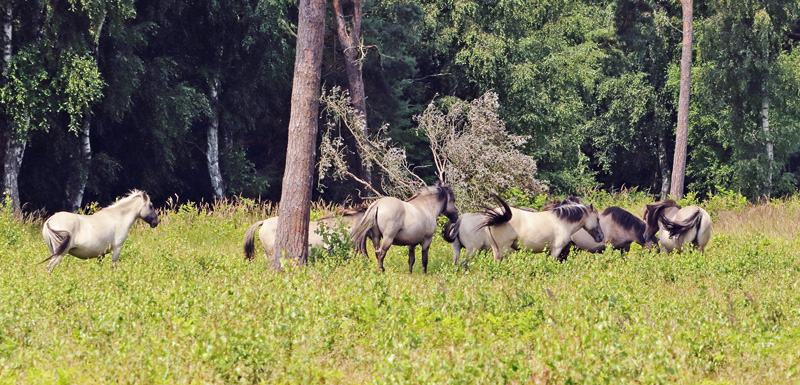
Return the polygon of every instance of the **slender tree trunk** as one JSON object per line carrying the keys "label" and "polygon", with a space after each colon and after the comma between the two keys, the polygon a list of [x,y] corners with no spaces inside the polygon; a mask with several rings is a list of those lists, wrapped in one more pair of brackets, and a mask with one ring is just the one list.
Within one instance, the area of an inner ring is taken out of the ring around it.
{"label": "slender tree trunk", "polygon": [[766,195],[768,199],[771,195],[773,182],[774,152],[774,149],[770,131],[769,118],[769,113],[770,103],[768,94],[765,90],[762,100],[761,117],[762,123],[762,127],[765,137],[767,157],[768,164],[767,165],[767,174]]}
{"label": "slender tree trunk", "polygon": [[691,68],[693,24],[693,0],[681,0],[683,16],[683,33],[681,63],[681,73],[679,97],[677,129],[673,165],[671,189],[671,194],[674,198],[679,199],[683,196],[685,173],[687,150],[688,124]]}
{"label": "slender tree trunk", "polygon": [[210,82],[210,99],[212,112],[207,130],[207,150],[206,155],[209,174],[214,197],[216,199],[222,199],[224,196],[224,186],[220,168],[219,157],[219,119],[220,115],[219,106],[219,98],[218,94],[219,88],[219,80],[215,75]]}
{"label": "slender tree trunk", "polygon": [[310,208],[318,118],[321,72],[325,19],[326,0],[300,0],[295,62],[285,171],[283,179],[275,250],[271,266],[275,269],[281,270],[281,257],[290,258],[301,264],[306,263],[308,255],[308,239]]}
{"label": "slender tree trunk", "polygon": [[[361,117],[363,125],[363,131],[364,135],[368,135],[366,101],[362,69],[362,62],[363,58],[361,48],[361,24],[363,3],[362,0],[353,0],[353,16],[350,23],[347,23],[341,4],[341,0],[333,0],[334,9],[336,16],[338,37],[341,44],[348,78],[349,88],[352,104]],[[372,180],[370,170],[362,164],[360,164],[359,173],[360,179],[370,184]]]}
{"label": "slender tree trunk", "polygon": [[21,211],[20,197],[18,183],[18,179],[25,148],[26,148],[27,141],[16,136],[12,136],[7,139],[4,166],[4,186],[6,192],[12,201],[12,206],[15,211]]}
{"label": "slender tree trunk", "polygon": [[91,163],[92,154],[90,137],[91,119],[91,115],[88,108],[83,119],[82,129],[80,133],[80,158],[78,170],[74,174],[73,180],[70,182],[68,203],[70,212],[77,212],[81,207],[88,179]]}
{"label": "slender tree trunk", "polygon": [[668,198],[670,186],[670,173],[669,164],[667,160],[667,152],[666,139],[663,132],[658,136],[658,156],[659,166],[662,183],[661,182],[660,199],[663,200]]}
{"label": "slender tree trunk", "polygon": [[[12,206],[15,211],[20,211],[21,208],[18,181],[19,172],[26,145],[26,141],[11,130],[11,126],[13,123],[7,116],[2,120],[5,124],[4,131],[6,142],[4,161],[3,187],[5,191],[12,200]],[[8,70],[13,53],[12,50],[13,28],[13,8],[11,3],[7,2],[2,8],[3,28],[3,62],[2,74],[4,78],[8,75]]]}

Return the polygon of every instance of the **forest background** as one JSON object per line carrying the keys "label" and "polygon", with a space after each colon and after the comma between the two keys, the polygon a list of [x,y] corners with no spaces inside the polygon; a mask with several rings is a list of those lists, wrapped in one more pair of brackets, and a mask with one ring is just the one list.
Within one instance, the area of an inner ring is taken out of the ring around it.
{"label": "forest background", "polygon": [[[284,170],[298,5],[286,0],[175,1],[131,0],[3,0],[4,64],[0,95],[4,189],[18,182],[19,201],[29,210],[73,210],[90,201],[105,203],[133,188],[147,190],[157,203],[172,197],[196,201],[236,195],[278,200]],[[426,136],[418,131],[415,118],[432,102],[443,105],[456,98],[469,101],[492,91],[498,94],[499,113],[511,134],[531,136],[521,150],[537,161],[536,177],[558,195],[598,188],[610,190],[637,187],[657,195],[668,192],[677,109],[681,36],[681,7],[679,1],[503,0],[367,0],[363,2],[361,60],[366,100],[367,127],[376,130],[386,124],[393,144],[405,149],[410,168],[431,182],[437,177]],[[800,167],[800,53],[793,50],[800,36],[800,1],[740,1],[712,0],[695,2],[687,189],[699,193],[738,191],[750,199],[794,193]],[[322,78],[325,88],[349,85],[333,7],[328,8]],[[355,197],[356,183],[328,180],[318,196],[331,202]],[[214,161],[219,163],[219,182],[213,182]],[[209,149],[216,140],[218,159]]]}

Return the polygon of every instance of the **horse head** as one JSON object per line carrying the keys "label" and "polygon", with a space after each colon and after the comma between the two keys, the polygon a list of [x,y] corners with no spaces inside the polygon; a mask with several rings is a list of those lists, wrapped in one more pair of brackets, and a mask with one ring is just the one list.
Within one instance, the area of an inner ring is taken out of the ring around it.
{"label": "horse head", "polygon": [[142,192],[143,204],[138,213],[138,217],[140,218],[150,225],[151,229],[155,227],[159,224],[159,219],[156,211],[149,197],[146,192]]}
{"label": "horse head", "polygon": [[602,243],[605,237],[599,220],[599,214],[596,208],[595,209],[591,203],[590,205],[586,206],[587,210],[583,227],[593,238],[595,242]]}
{"label": "horse head", "polygon": [[440,202],[442,202],[442,210],[440,215],[444,215],[452,222],[456,222],[458,219],[458,212],[455,206],[455,196],[453,191],[449,186],[445,184],[438,180],[435,185],[438,191],[437,197]]}

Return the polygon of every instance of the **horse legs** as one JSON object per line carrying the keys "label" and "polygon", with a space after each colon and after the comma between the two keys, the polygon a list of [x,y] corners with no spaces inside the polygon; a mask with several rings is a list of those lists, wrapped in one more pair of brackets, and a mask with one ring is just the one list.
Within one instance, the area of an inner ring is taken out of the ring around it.
{"label": "horse legs", "polygon": [[457,238],[452,244],[453,256],[453,264],[458,264],[461,252],[461,244]]}
{"label": "horse legs", "polygon": [[415,251],[416,245],[411,245],[409,246],[408,247],[409,253],[408,260],[409,270],[409,274],[413,274],[413,266],[415,262]]}
{"label": "horse legs", "polygon": [[375,253],[381,272],[385,272],[384,263],[384,259],[389,249],[392,245],[394,237],[386,235],[383,239],[379,248],[377,248]]}
{"label": "horse legs", "polygon": [[423,273],[427,275],[428,255],[429,248],[432,242],[432,238],[428,238],[428,239],[423,240],[422,245],[421,243],[422,253]]}

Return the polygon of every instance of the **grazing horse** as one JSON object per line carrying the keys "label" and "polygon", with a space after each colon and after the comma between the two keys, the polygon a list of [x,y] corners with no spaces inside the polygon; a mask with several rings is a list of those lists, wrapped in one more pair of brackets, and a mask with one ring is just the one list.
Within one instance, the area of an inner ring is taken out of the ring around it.
{"label": "grazing horse", "polygon": [[485,211],[486,220],[483,224],[490,238],[495,259],[502,260],[504,251],[516,242],[522,247],[538,253],[549,247],[551,255],[561,261],[566,260],[566,255],[562,255],[562,250],[571,242],[570,237],[581,228],[586,229],[596,242],[600,242],[605,238],[599,222],[597,210],[591,205],[571,204],[555,207],[548,211],[534,212],[509,207],[507,203],[498,196],[493,196],[502,207]]}
{"label": "grazing horse", "polygon": [[[309,232],[308,243],[309,251],[313,248],[323,248],[327,247],[319,230],[321,225],[327,226],[329,228],[336,228],[341,224],[349,230],[353,223],[362,217],[366,209],[366,205],[361,205],[353,208],[339,211],[336,215],[330,214],[325,215],[317,221],[311,221],[309,225]],[[269,260],[273,255],[277,232],[278,216],[270,218],[254,223],[246,232],[244,237],[243,246],[246,259],[252,260],[254,251],[254,240],[256,229],[261,226],[258,232],[258,236],[265,250],[265,256]]]}
{"label": "grazing horse", "polygon": [[112,259],[116,266],[122,246],[127,238],[130,227],[138,219],[142,219],[152,227],[156,227],[159,222],[157,214],[146,192],[134,190],[125,197],[108,207],[102,209],[91,215],[83,215],[66,212],[58,212],[47,219],[43,226],[42,233],[51,255],[40,263],[51,261],[46,268],[50,273],[67,253],[82,259],[98,258],[113,250]]}
{"label": "grazing horse", "polygon": [[578,249],[593,252],[603,252],[609,243],[613,249],[628,252],[632,243],[635,242],[644,247],[650,247],[658,242],[654,235],[646,236],[644,232],[646,226],[644,222],[631,213],[619,207],[613,206],[607,208],[600,213],[599,221],[605,236],[602,242],[596,242],[590,234],[581,228],[571,237],[573,243]]}
{"label": "grazing horse", "polygon": [[415,260],[415,245],[421,245],[422,255],[423,272],[427,274],[428,253],[437,225],[437,216],[444,215],[452,221],[457,221],[458,215],[455,205],[455,197],[451,188],[437,181],[435,185],[422,188],[418,193],[406,201],[391,197],[380,198],[371,204],[362,218],[354,226],[351,232],[351,237],[358,252],[367,255],[366,239],[370,238],[375,248],[376,257],[381,271],[385,271],[384,266],[384,259],[387,252],[392,245],[403,245],[409,247],[409,273],[412,273]]}
{"label": "grazing horse", "polygon": [[658,231],[662,250],[670,253],[674,250],[680,252],[687,243],[692,243],[703,253],[712,236],[712,223],[710,215],[703,209],[697,206],[689,206],[682,208],[674,201],[669,199],[652,204],[648,204],[643,216],[646,227],[643,233],[644,237],[652,236]]}
{"label": "grazing horse", "polygon": [[458,219],[455,223],[451,222],[447,223],[444,228],[442,234],[444,239],[448,242],[452,244],[453,256],[453,263],[458,264],[462,248],[466,249],[466,253],[463,265],[465,269],[468,269],[468,262],[478,250],[487,250],[491,248],[491,242],[486,232],[483,228],[483,224],[486,218],[484,213],[467,213],[458,217]]}

